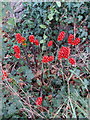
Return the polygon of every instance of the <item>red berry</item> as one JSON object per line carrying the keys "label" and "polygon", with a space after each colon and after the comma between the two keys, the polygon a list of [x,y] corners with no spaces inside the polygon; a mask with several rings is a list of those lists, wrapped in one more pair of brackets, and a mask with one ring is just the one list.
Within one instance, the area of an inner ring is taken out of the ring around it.
{"label": "red berry", "polygon": [[76,63],[76,60],[73,58],[69,58],[69,62],[73,65],[77,64]]}
{"label": "red berry", "polygon": [[16,45],[13,47],[14,51],[14,52],[19,53],[20,53],[20,48]]}
{"label": "red berry", "polygon": [[2,80],[6,79],[8,77],[8,73],[4,70],[2,70]]}
{"label": "red berry", "polygon": [[21,43],[25,41],[27,39],[23,37],[22,37],[20,33],[16,33],[15,37],[18,43]]}
{"label": "red berry", "polygon": [[43,100],[42,97],[38,97],[36,100],[36,105],[41,105]]}
{"label": "red berry", "polygon": [[58,41],[62,41],[64,38],[66,33],[63,31],[61,32],[60,32],[57,39]]}
{"label": "red berry", "polygon": [[43,56],[42,62],[45,63],[46,63],[50,62],[54,60],[54,56]]}
{"label": "red berry", "polygon": [[78,45],[80,42],[80,38],[76,38],[72,43],[72,45]]}
{"label": "red berry", "polygon": [[29,37],[29,41],[33,43],[34,43],[35,39],[34,35],[30,35]]}
{"label": "red berry", "polygon": [[48,57],[49,56],[43,56],[42,62],[45,63],[49,62]]}
{"label": "red berry", "polygon": [[74,35],[70,34],[68,38],[68,43],[72,45],[78,45],[80,42],[80,38],[75,38],[77,39],[73,40],[74,39]]}
{"label": "red berry", "polygon": [[49,47],[53,45],[53,41],[49,41],[47,45]]}
{"label": "red berry", "polygon": [[18,53],[17,52],[14,56],[17,58],[20,58],[20,54]]}
{"label": "red berry", "polygon": [[68,58],[70,54],[70,48],[62,46],[58,52],[58,60],[62,59],[63,58]]}
{"label": "red berry", "polygon": [[35,45],[39,46],[37,45],[39,45],[39,41],[37,40],[34,41]]}
{"label": "red berry", "polygon": [[68,38],[68,43],[71,44],[72,44],[72,40],[74,39],[74,35],[70,34]]}
{"label": "red berry", "polygon": [[51,57],[48,57],[49,62],[53,61],[54,60],[54,56],[49,56]]}

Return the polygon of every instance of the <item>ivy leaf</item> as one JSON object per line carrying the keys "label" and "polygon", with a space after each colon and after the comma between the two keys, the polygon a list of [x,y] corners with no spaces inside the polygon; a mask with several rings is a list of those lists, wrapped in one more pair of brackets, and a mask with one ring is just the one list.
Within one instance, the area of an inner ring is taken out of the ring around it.
{"label": "ivy leaf", "polygon": [[78,21],[81,21],[83,17],[84,16],[79,15],[78,17]]}
{"label": "ivy leaf", "polygon": [[43,37],[45,39],[48,37],[44,34]]}
{"label": "ivy leaf", "polygon": [[61,7],[61,2],[60,1],[56,1],[57,6],[60,7]]}
{"label": "ivy leaf", "polygon": [[70,2],[68,4],[69,10],[70,12],[72,5],[72,3]]}
{"label": "ivy leaf", "polygon": [[42,24],[39,26],[44,29],[46,28],[46,25]]}
{"label": "ivy leaf", "polygon": [[52,13],[48,15],[48,19],[51,20],[53,19],[53,14]]}
{"label": "ivy leaf", "polygon": [[41,44],[46,42],[44,41],[46,40],[41,40],[40,42]]}
{"label": "ivy leaf", "polygon": [[46,50],[46,46],[42,46],[42,50]]}
{"label": "ivy leaf", "polygon": [[25,74],[27,77],[27,79],[31,79],[35,77],[34,76],[31,70],[29,69],[28,68],[25,72]]}
{"label": "ivy leaf", "polygon": [[12,18],[10,18],[7,23],[10,25],[15,25],[15,20]]}
{"label": "ivy leaf", "polygon": [[33,77],[34,79],[34,75],[31,70],[31,68],[30,70],[27,66],[23,66],[19,68],[18,71],[19,72],[24,72],[26,77],[27,77],[28,80],[32,79]]}

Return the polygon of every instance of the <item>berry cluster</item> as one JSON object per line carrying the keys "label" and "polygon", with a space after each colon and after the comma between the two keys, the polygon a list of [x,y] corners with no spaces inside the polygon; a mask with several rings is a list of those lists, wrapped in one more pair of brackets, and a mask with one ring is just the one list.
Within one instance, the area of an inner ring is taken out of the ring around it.
{"label": "berry cluster", "polygon": [[20,52],[21,54],[20,48],[16,45],[13,47],[15,54],[14,56],[17,58],[20,58]]}
{"label": "berry cluster", "polygon": [[41,105],[43,100],[42,97],[38,97],[36,100],[36,105]]}
{"label": "berry cluster", "polygon": [[62,59],[63,58],[68,58],[70,54],[70,48],[62,46],[58,52],[58,60]]}
{"label": "berry cluster", "polygon": [[[58,60],[62,59],[63,58],[70,60],[69,61],[69,63],[73,64],[72,65],[76,64],[76,62],[74,58],[69,58],[70,56],[70,48],[69,47],[65,47],[63,46],[59,49],[58,54]],[[74,39],[74,35],[70,34],[68,38],[68,43],[72,45],[78,45],[80,42],[80,38],[75,38],[77,39],[73,40]],[[16,33],[16,35],[15,36],[18,43],[22,43],[22,45],[26,45],[25,40],[26,42],[26,38],[22,37],[20,33]],[[42,61],[43,63],[47,63],[53,61],[54,60],[54,56],[43,56]],[[33,43],[38,46],[39,45],[40,45],[39,41],[37,39],[36,40],[34,35],[33,35],[31,35],[29,36],[29,40],[32,44]],[[15,53],[15,55],[13,55],[17,58],[20,58],[20,49],[16,44],[13,48]],[[66,34],[64,31],[61,31],[58,36],[57,41],[62,41],[64,38]],[[49,41],[47,44],[48,48],[49,47],[53,45],[53,41]]]}
{"label": "berry cluster", "polygon": [[54,60],[54,56],[43,56],[42,62],[45,63],[46,63],[50,62]]}
{"label": "berry cluster", "polygon": [[13,47],[14,51],[14,52],[19,53],[20,53],[20,48],[16,45]]}
{"label": "berry cluster", "polygon": [[26,39],[25,37],[22,37],[20,33],[16,33],[15,37],[18,43],[22,43],[22,45],[23,45],[27,44],[25,43]]}
{"label": "berry cluster", "polygon": [[74,58],[69,58],[69,62],[73,65],[77,63],[76,62]]}
{"label": "berry cluster", "polygon": [[[62,58],[68,59],[69,63],[71,63],[73,65],[77,64],[76,63],[75,59],[74,58],[70,58],[70,49],[71,48],[67,47],[62,46],[58,51],[58,60],[64,59]],[[80,38],[76,38],[74,41],[74,35],[70,34],[68,38],[68,43],[72,45],[78,45],[80,42]],[[22,45],[26,45],[26,38],[22,37],[20,33],[17,33],[15,36],[16,39],[18,43],[21,43]],[[54,60],[54,56],[48,56],[44,55],[42,59],[42,63],[46,63],[51,62]],[[17,58],[20,58],[20,54],[21,52],[19,46],[15,45],[13,48],[15,53],[15,55],[13,55]],[[29,37],[29,41],[32,43],[33,43],[38,46],[39,45],[40,45],[39,41],[37,39],[36,40],[34,35],[30,35]],[[58,36],[57,41],[62,41],[64,38],[66,34],[63,30],[62,32],[60,32]],[[37,98],[35,103],[37,104],[35,105],[41,105],[43,100],[43,98],[41,97],[39,97]],[[8,76],[7,72],[3,70],[2,73],[3,71],[3,78],[1,79],[6,79]],[[48,48],[49,47],[53,45],[53,41],[49,41],[47,44]]]}
{"label": "berry cluster", "polygon": [[[70,48],[69,47],[65,47],[63,46],[59,49],[58,54],[58,60],[63,59],[61,58],[65,58],[69,60],[69,64],[70,63],[73,65],[77,64],[76,63],[75,59],[73,58],[69,58],[70,54]],[[68,43],[72,45],[78,45],[80,42],[80,38],[75,38],[77,39],[73,40],[74,39],[74,35],[70,34],[68,38]],[[62,41],[64,38],[66,33],[63,31],[61,32],[60,32],[58,36],[57,41]],[[50,62],[48,58],[48,56],[44,56],[42,60],[43,64],[44,63]],[[53,45],[53,41],[49,41],[47,44],[48,48],[49,47]],[[51,61],[55,60],[54,59],[54,55],[52,59]]]}
{"label": "berry cluster", "polygon": [[63,59],[61,58],[65,58],[69,60],[69,64],[70,63],[73,65],[77,64],[76,63],[75,59],[73,58],[69,58],[70,54],[70,48],[62,46],[58,52],[58,60]]}
{"label": "berry cluster", "polygon": [[[21,43],[22,45],[26,45],[26,41],[25,43],[26,39],[26,38],[21,36],[21,34],[20,33],[16,33],[15,37],[18,43]],[[15,54],[14,56],[19,59],[20,57],[20,50],[19,46],[16,45],[13,47]],[[30,35],[29,37],[29,41],[32,43],[33,43],[38,46],[40,44],[38,40],[35,40],[35,39],[34,35]]]}
{"label": "berry cluster", "polygon": [[47,44],[48,48],[49,47],[53,45],[53,41],[49,41]]}
{"label": "berry cluster", "polygon": [[72,45],[78,45],[80,42],[80,38],[75,38],[77,39],[73,40],[74,39],[74,35],[70,34],[68,38],[68,43]]}
{"label": "berry cluster", "polygon": [[7,72],[4,70],[2,70],[2,80],[6,79],[8,76]]}
{"label": "berry cluster", "polygon": [[57,39],[58,41],[62,41],[64,38],[66,33],[63,31],[61,32],[60,32]]}
{"label": "berry cluster", "polygon": [[38,46],[39,45],[39,41],[37,39],[36,41],[34,35],[30,35],[29,37],[29,41],[32,43],[33,43]]}

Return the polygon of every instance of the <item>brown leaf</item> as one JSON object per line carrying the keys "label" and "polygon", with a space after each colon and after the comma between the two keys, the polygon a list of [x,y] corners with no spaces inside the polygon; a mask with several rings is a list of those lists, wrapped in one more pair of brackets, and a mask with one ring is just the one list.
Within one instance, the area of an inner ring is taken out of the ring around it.
{"label": "brown leaf", "polygon": [[47,98],[48,96],[48,100],[49,102],[52,98],[52,95],[48,95]]}
{"label": "brown leaf", "polygon": [[[39,77],[42,73],[42,70],[38,70],[36,74],[35,73],[35,78]],[[43,73],[45,73],[47,70],[48,69],[44,69]]]}
{"label": "brown leaf", "polygon": [[20,83],[19,84],[20,87],[24,87],[26,84],[22,82]]}

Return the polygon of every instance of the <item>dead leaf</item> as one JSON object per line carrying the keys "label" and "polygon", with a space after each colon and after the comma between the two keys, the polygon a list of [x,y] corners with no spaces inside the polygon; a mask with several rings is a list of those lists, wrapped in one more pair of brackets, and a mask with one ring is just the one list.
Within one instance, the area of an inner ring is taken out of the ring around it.
{"label": "dead leaf", "polygon": [[[35,73],[35,78],[39,77],[42,73],[42,70],[38,70],[36,74]],[[48,69],[44,69],[43,73],[45,73],[47,70]]]}
{"label": "dead leaf", "polygon": [[48,100],[49,102],[52,98],[52,95],[48,95],[47,98],[48,96]]}

